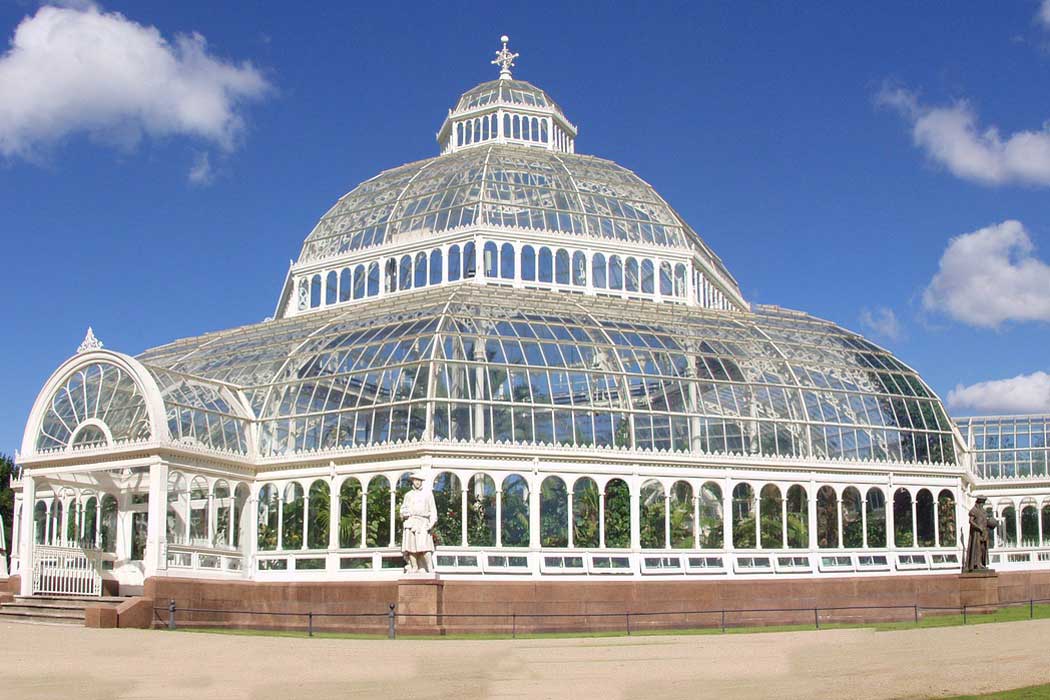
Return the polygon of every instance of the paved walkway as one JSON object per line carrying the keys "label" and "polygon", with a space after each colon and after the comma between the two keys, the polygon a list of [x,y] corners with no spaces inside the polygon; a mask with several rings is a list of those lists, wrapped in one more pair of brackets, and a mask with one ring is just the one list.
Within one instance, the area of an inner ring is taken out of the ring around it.
{"label": "paved walkway", "polygon": [[1046,640],[1050,638],[1050,619],[1023,622],[885,632],[870,630],[832,630],[748,635],[474,641],[309,639],[122,630],[0,623],[0,698],[194,698],[257,698],[325,700],[340,698],[456,698],[559,698],[588,699],[649,698],[918,698],[991,691],[1050,682]]}

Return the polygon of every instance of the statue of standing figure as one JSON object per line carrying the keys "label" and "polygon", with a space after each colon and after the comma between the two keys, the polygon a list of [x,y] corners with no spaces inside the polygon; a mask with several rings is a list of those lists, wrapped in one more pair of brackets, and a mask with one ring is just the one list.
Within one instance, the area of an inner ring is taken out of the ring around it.
{"label": "statue of standing figure", "polygon": [[433,563],[434,539],[431,532],[437,521],[437,511],[432,489],[423,490],[424,478],[417,472],[412,472],[409,477],[413,489],[405,494],[400,510],[400,516],[403,522],[402,551],[406,562],[405,573],[433,573],[434,569]]}
{"label": "statue of standing figure", "polygon": [[994,518],[989,517],[985,509],[986,496],[978,496],[974,505],[969,512],[969,533],[964,568],[964,572],[978,572],[989,571],[988,564],[988,552],[993,530],[999,525],[998,521]]}

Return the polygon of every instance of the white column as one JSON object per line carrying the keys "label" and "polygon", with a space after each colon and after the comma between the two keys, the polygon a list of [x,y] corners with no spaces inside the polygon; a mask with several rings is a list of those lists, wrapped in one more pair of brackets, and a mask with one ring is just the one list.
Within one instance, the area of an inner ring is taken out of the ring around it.
{"label": "white column", "polygon": [[636,474],[628,483],[630,487],[630,514],[631,536],[631,549],[635,551],[640,550],[640,496],[639,494],[640,482]]}
{"label": "white column", "polygon": [[567,543],[569,548],[573,548],[575,545],[574,538],[573,495],[572,491],[567,491]]}
{"label": "white column", "polygon": [[36,497],[36,488],[35,477],[28,475],[23,475],[22,499],[23,503],[20,533],[22,538],[20,548],[21,576],[20,581],[21,595],[26,596],[32,595],[33,589],[33,554],[35,539],[34,524],[33,520]]}
{"label": "white column", "polygon": [[341,516],[340,484],[334,477],[331,481],[329,507],[329,539],[328,546],[330,550],[334,550],[340,547],[339,535]]}
{"label": "white column", "polygon": [[360,544],[362,548],[367,547],[367,523],[366,519],[367,515],[367,494],[366,481],[362,480],[361,501],[360,509],[361,525],[361,540]]}
{"label": "white column", "polygon": [[836,512],[838,521],[837,534],[837,545],[838,549],[843,549],[843,537],[844,523],[842,515],[842,499],[839,493],[835,493],[836,503]]}
{"label": "white column", "polygon": [[308,541],[309,531],[310,494],[309,490],[304,489],[303,493],[302,506],[303,521],[302,532],[302,540],[301,549],[308,549],[309,547]]}
{"label": "white column", "polygon": [[167,495],[168,479],[168,465],[163,462],[150,464],[146,550],[144,556],[145,577],[149,578],[166,569],[167,557]]}
{"label": "white column", "polygon": [[603,489],[599,494],[599,524],[599,547],[603,549],[606,547],[605,534],[605,494]]}
{"label": "white column", "polygon": [[670,508],[671,500],[669,494],[665,494],[664,498],[665,502],[664,515],[664,527],[665,533],[664,549],[670,549]]}
{"label": "white column", "polygon": [[[700,549],[700,499],[699,495],[693,496],[693,541],[694,549]],[[699,494],[699,489],[694,493]]]}
{"label": "white column", "polygon": [[939,529],[940,522],[939,503],[939,496],[933,495],[934,532],[935,547],[941,547]]}
{"label": "white column", "polygon": [[731,551],[734,549],[732,521],[733,501],[732,491],[733,485],[731,479],[727,476],[724,482],[722,498],[723,498],[723,546],[726,551]]}
{"label": "white column", "polygon": [[910,497],[911,503],[912,525],[912,537],[913,547],[918,547],[917,534],[917,506],[915,497]]}
{"label": "white column", "polygon": [[467,546],[467,533],[468,511],[468,490],[466,485],[463,485],[461,492],[461,546]]}
{"label": "white column", "polygon": [[787,498],[786,496],[787,492],[786,489],[782,492],[781,503],[782,533],[781,548],[788,548],[787,534],[788,530],[787,525]]}
{"label": "white column", "polygon": [[541,544],[540,532],[541,524],[541,512],[540,489],[541,480],[539,474],[534,470],[531,476],[531,481],[529,493],[529,546],[533,549],[538,549]]}
{"label": "white column", "polygon": [[885,509],[886,537],[885,539],[886,547],[892,550],[896,548],[895,534],[894,499],[895,491],[892,484],[884,491],[889,493],[885,500]]}
{"label": "white column", "polygon": [[389,525],[389,546],[394,547],[396,543],[396,523],[398,516],[396,505],[396,497],[397,481],[392,479],[392,487],[389,496],[389,510],[390,514]]}
{"label": "white column", "polygon": [[816,498],[817,494],[815,482],[811,480],[810,484],[811,486],[810,491],[807,495],[807,509],[809,549],[814,552],[818,549],[817,534],[817,519],[816,506],[817,508]]}
{"label": "white column", "polygon": [[868,546],[867,510],[867,494],[865,492],[861,494],[861,504],[860,502],[862,525],[862,547],[867,550]]}
{"label": "white column", "polygon": [[502,491],[501,486],[497,484],[495,493],[496,497],[496,530],[495,534],[497,547],[502,547]]}

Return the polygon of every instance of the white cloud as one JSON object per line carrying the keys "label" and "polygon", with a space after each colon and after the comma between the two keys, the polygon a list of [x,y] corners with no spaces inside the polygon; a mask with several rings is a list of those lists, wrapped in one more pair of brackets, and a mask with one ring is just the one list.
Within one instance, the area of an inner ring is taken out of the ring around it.
{"label": "white cloud", "polygon": [[199,138],[227,151],[233,148],[245,124],[239,110],[244,101],[261,97],[270,89],[268,82],[250,63],[232,64],[209,54],[204,37],[199,34],[177,35],[169,42],[155,27],[141,25],[117,13],[105,12],[94,5],[80,2],[72,6],[44,6],[17,26],[8,51],[0,57],[0,156],[32,158],[70,134],[85,133],[107,142],[132,146],[144,136],[184,135]]}
{"label": "white cloud", "polygon": [[1050,0],[1043,0],[1037,14],[1037,18],[1040,23],[1044,25],[1045,28],[1050,29]]}
{"label": "white cloud", "polygon": [[860,322],[863,327],[871,331],[876,335],[891,340],[899,340],[903,335],[901,325],[893,310],[887,307],[877,307],[873,310],[863,309],[860,314]]}
{"label": "white cloud", "polygon": [[974,111],[966,101],[960,101],[951,106],[931,107],[921,104],[914,93],[898,88],[894,89],[884,88],[877,98],[878,103],[895,109],[911,124],[913,141],[931,160],[944,166],[956,176],[986,185],[1019,184],[1050,186],[1050,123],[1036,131],[1020,131],[1003,138],[996,127],[981,127]]}
{"label": "white cloud", "polygon": [[951,239],[939,262],[939,269],[923,293],[923,305],[926,310],[939,312],[972,326],[994,328],[1006,321],[1050,321],[1050,266],[1033,255],[1034,246],[1023,225],[1019,221],[1008,220]]}
{"label": "white cloud", "polygon": [[212,183],[215,177],[215,173],[212,167],[209,152],[201,152],[196,155],[193,164],[188,174],[188,179],[191,184],[204,186]]}
{"label": "white cloud", "polygon": [[1000,414],[1009,413],[1041,413],[1050,412],[1050,374],[1041,371],[1026,375],[1019,375],[1013,378],[981,382],[968,386],[958,385],[949,392],[947,401],[951,410],[964,410],[980,413]]}

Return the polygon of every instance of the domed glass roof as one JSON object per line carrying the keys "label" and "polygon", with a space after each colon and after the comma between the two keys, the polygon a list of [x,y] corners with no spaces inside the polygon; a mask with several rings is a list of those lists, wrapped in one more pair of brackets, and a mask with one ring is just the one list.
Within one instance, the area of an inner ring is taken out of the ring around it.
{"label": "domed glass roof", "polygon": [[564,116],[562,109],[546,92],[528,82],[510,79],[500,79],[479,84],[462,95],[453,111],[454,114],[488,106],[497,103],[527,107],[549,108]]}
{"label": "domed glass roof", "polygon": [[368,180],[340,199],[321,219],[304,243],[299,262],[313,261],[381,245],[410,241],[438,232],[475,227],[537,230],[616,241],[699,250],[731,281],[732,277],[721,262],[690,226],[641,178],[616,163],[595,157],[493,143],[398,167]]}

